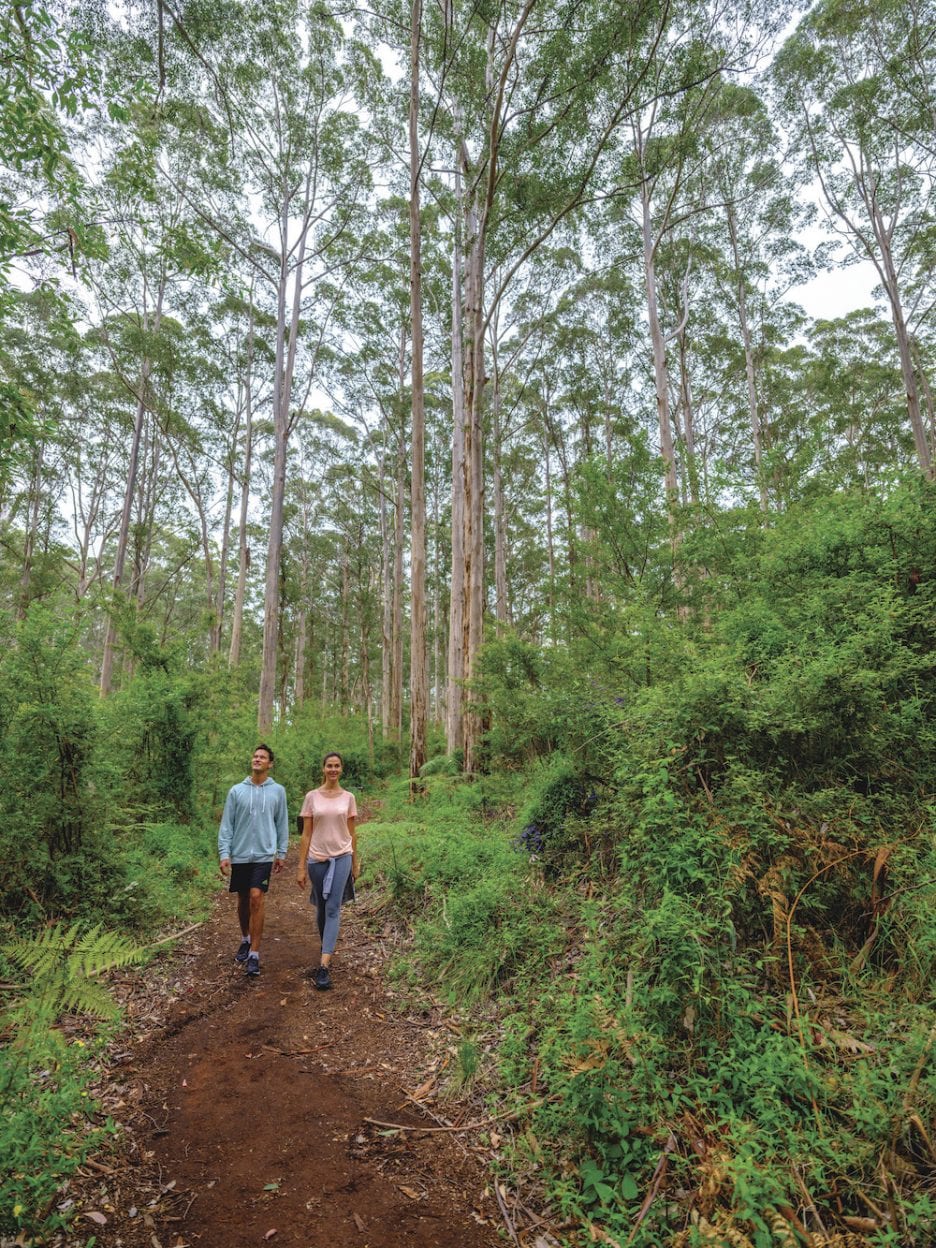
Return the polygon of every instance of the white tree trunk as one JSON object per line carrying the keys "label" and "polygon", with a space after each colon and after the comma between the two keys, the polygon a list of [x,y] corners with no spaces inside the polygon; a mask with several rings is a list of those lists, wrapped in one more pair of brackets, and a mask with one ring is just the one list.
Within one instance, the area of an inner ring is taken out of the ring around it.
{"label": "white tree trunk", "polygon": [[412,0],[411,31],[409,135],[410,161],[410,200],[409,204],[410,248],[412,433],[411,438],[411,634],[410,657],[410,777],[416,778],[426,759],[426,741],[428,708],[426,634],[425,434],[423,379],[423,344],[421,283],[420,163],[418,137],[419,82],[419,53],[422,9],[421,0]]}

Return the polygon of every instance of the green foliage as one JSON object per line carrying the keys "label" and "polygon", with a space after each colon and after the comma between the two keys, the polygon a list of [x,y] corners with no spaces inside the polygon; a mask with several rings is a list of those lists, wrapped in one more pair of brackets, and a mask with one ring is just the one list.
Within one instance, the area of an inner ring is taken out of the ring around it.
{"label": "green foliage", "polygon": [[548,877],[555,878],[563,869],[575,871],[589,859],[594,838],[589,834],[589,816],[599,802],[596,778],[585,776],[569,757],[557,752],[551,755],[532,770],[532,780],[525,803],[516,821],[518,830],[515,845],[543,863]]}
{"label": "green foliage", "polygon": [[[414,809],[388,803],[376,848],[395,906],[414,920],[414,969],[459,1003],[488,996],[500,1004],[500,1089],[526,1105],[535,1080],[539,1101],[517,1134],[509,1164],[544,1182],[559,1214],[642,1248],[720,1241],[736,1230],[755,1244],[772,1244],[781,1209],[798,1207],[803,1183],[829,1225],[896,1201],[895,1235],[869,1242],[913,1244],[932,1213],[928,1151],[918,1128],[936,1113],[929,1006],[936,956],[932,901],[936,867],[933,580],[936,550],[932,487],[913,479],[874,499],[854,493],[803,502],[765,530],[751,514],[688,534],[680,557],[708,574],[684,580],[685,618],[644,630],[638,586],[630,608],[594,627],[590,666],[576,676],[577,710],[556,734],[563,748],[513,776],[510,797],[482,819],[477,786],[433,776],[421,827]],[[530,742],[531,708],[569,693],[550,686],[561,666],[507,640],[492,644],[484,678],[499,720],[488,740]],[[668,1179],[632,1236],[638,1212],[664,1155]],[[685,1192],[711,1231],[686,1231],[686,1204]],[[513,840],[527,850],[512,869],[504,852]]]}
{"label": "green foliage", "polygon": [[[367,823],[362,831],[367,877],[386,882],[396,903],[415,922],[415,949],[421,975],[441,979],[451,998],[471,1003],[504,985],[523,964],[525,975],[540,972],[556,943],[550,898],[538,885],[523,855],[517,853],[495,819],[489,823],[480,815],[485,800],[478,784],[449,784],[446,777],[431,777],[425,802],[394,820]],[[473,802],[466,805],[463,794],[473,790]]]}
{"label": "green foliage", "polygon": [[112,773],[111,792],[120,804],[110,817],[123,825],[134,819],[190,821],[194,811],[194,745],[196,737],[193,687],[187,676],[154,664],[145,668],[123,689],[110,697],[101,709],[102,733],[106,747],[103,761]]}
{"label": "green foliage", "polygon": [[140,960],[141,951],[135,943],[116,933],[103,931],[99,924],[88,929],[75,922],[67,928],[55,925],[41,930],[34,935],[17,937],[3,947],[2,954],[31,985],[26,1003],[13,1010],[12,1021],[19,1024],[24,1017],[53,1018],[64,1011],[89,1014],[104,1018],[114,1017],[115,1009],[112,1000],[94,979],[105,971]]}
{"label": "green foliage", "polygon": [[0,1051],[0,1093],[4,1106],[0,1137],[0,1233],[51,1231],[63,1223],[49,1208],[60,1184],[102,1141],[103,1130],[87,1091],[93,1075],[85,1040],[68,1041],[56,1023],[65,1011],[114,1021],[118,1010],[97,977],[106,971],[140,961],[144,951],[124,936],[76,923],[66,927],[55,924],[31,936],[19,936],[7,942],[0,951],[8,975],[13,974],[21,981],[0,1021],[7,1042]]}
{"label": "green foliage", "polygon": [[195,822],[187,824],[163,823],[138,825],[119,837],[123,871],[126,881],[114,897],[108,921],[126,925],[137,931],[151,930],[169,923],[177,925],[206,912],[217,887],[217,823],[203,824]]}
{"label": "green foliage", "polygon": [[441,754],[427,760],[420,770],[420,777],[424,778],[434,776],[441,775],[456,776],[463,770],[464,763],[462,751],[451,754]]}
{"label": "green foliage", "polygon": [[99,1124],[88,1089],[93,1075],[88,1065],[88,1050],[76,1042],[70,1045],[62,1043],[52,1053],[47,1045],[33,1044],[29,1062],[11,1045],[0,1049],[0,1087],[3,1091],[4,1110],[0,1124],[0,1234],[11,1237],[20,1232],[52,1231],[66,1223],[60,1214],[50,1211],[59,1187],[89,1155],[100,1149],[107,1126]]}
{"label": "green foliage", "polygon": [[2,733],[0,847],[4,860],[7,884],[2,905],[8,914],[43,907],[56,909],[83,908],[89,913],[102,904],[120,870],[102,825],[103,804],[95,752],[98,736],[95,701],[78,641],[78,626],[35,604],[15,631],[0,662],[0,726]]}

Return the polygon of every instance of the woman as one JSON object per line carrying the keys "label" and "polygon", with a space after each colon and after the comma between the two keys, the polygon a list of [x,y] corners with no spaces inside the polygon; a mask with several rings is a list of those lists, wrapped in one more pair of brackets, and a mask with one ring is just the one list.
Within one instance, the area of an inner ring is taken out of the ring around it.
{"label": "woman", "polygon": [[320,787],[307,793],[302,808],[303,827],[297,883],[302,889],[311,881],[310,901],[316,908],[317,924],[322,944],[321,961],[313,976],[314,986],[321,991],[332,987],[329,966],[336,946],[340,923],[340,908],[350,881],[359,875],[356,835],[356,804],[354,795],[340,786],[343,763],[340,753],[330,752],[323,758],[322,769],[323,781]]}

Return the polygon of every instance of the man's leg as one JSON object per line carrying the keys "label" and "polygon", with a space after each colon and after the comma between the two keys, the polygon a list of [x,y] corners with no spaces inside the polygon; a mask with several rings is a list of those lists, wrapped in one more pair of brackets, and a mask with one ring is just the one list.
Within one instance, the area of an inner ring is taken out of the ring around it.
{"label": "man's leg", "polygon": [[259,953],[264,924],[265,892],[259,888],[251,888],[248,896],[249,918],[249,933],[251,945],[251,953]]}
{"label": "man's leg", "polygon": [[238,892],[238,919],[240,926],[242,938],[247,939],[250,935],[250,894],[245,891]]}

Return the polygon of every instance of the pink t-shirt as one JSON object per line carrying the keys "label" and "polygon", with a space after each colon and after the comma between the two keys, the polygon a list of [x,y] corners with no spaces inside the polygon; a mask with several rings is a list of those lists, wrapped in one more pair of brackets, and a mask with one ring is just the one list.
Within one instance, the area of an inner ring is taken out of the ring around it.
{"label": "pink t-shirt", "polygon": [[320,789],[307,792],[300,814],[304,817],[311,816],[313,820],[313,829],[309,852],[309,859],[322,861],[352,852],[352,840],[347,820],[357,816],[354,794],[342,789],[330,796]]}

